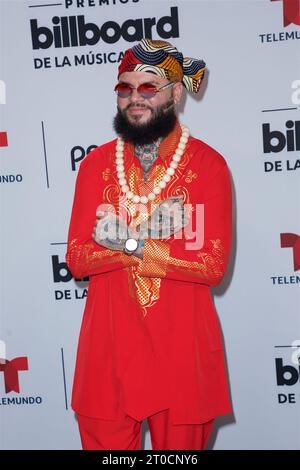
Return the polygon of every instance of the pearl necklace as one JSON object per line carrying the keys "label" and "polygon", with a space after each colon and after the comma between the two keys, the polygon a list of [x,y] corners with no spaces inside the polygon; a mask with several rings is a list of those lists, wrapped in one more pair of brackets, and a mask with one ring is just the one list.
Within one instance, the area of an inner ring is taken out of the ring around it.
{"label": "pearl necklace", "polygon": [[169,166],[161,180],[153,189],[154,190],[147,195],[149,196],[140,196],[133,193],[130,189],[127,183],[124,170],[124,157],[123,153],[124,149],[124,142],[121,137],[118,137],[116,147],[116,163],[117,173],[121,190],[125,195],[126,199],[130,200],[135,203],[141,203],[145,204],[149,201],[153,201],[160,193],[166,186],[169,181],[174,174],[177,167],[185,150],[186,144],[190,135],[189,128],[185,126],[181,125],[182,133],[176,150],[173,156]]}

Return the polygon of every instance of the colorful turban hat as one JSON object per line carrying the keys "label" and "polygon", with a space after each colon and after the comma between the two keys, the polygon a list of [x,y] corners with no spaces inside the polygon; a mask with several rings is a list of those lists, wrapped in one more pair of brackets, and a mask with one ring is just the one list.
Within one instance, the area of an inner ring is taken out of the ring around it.
{"label": "colorful turban hat", "polygon": [[186,89],[194,93],[198,93],[205,71],[205,63],[203,60],[186,57],[180,52],[173,45],[166,41],[147,39],[142,39],[138,44],[129,49],[127,49],[118,69],[118,77],[125,72],[139,71],[148,72],[152,72],[173,82],[181,81]]}

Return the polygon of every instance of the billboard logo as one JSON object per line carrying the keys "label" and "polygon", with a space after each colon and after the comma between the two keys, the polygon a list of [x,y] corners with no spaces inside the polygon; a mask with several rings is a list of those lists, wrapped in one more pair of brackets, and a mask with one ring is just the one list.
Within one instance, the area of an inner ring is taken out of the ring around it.
{"label": "billboard logo", "polygon": [[[70,282],[73,278],[73,276],[68,267],[66,261],[61,261],[59,255],[51,255],[52,262],[53,278],[54,283],[66,283]],[[55,300],[64,300],[79,299],[81,300],[87,297],[88,289],[80,287],[78,290],[77,287],[74,291],[70,289],[55,290]],[[81,278],[74,278],[74,280],[81,282],[89,282],[89,275]]]}
{"label": "billboard logo", "polygon": [[289,152],[300,151],[300,121],[295,121],[289,120],[285,122],[286,128],[285,132],[277,130],[270,130],[270,123],[263,123],[262,127],[263,143],[263,147],[264,153],[277,153],[281,152],[285,150]]}
{"label": "billboard logo", "polygon": [[285,404],[296,404],[298,395],[289,387],[294,387],[299,385],[300,375],[300,339],[294,341],[289,345],[275,346],[276,348],[280,348],[284,349],[288,352],[285,358],[279,357],[275,357],[276,382],[278,387],[280,387],[280,393],[278,393],[278,403],[282,405]]}
{"label": "billboard logo", "polygon": [[[39,25],[37,19],[30,19],[32,46],[34,50],[41,49],[47,49],[52,46],[59,48],[85,46],[92,46],[97,44],[101,40],[108,44],[115,44],[121,39],[130,42],[138,41],[145,37],[152,38],[153,33],[152,28],[156,24],[156,33],[161,39],[166,39],[179,37],[178,7],[170,7],[170,16],[164,16],[158,19],[154,18],[146,18],[128,19],[121,25],[115,21],[107,21],[100,26],[91,22],[86,23],[84,15],[64,17],[53,16],[51,27]],[[133,34],[129,29],[134,29]]]}
{"label": "billboard logo", "polygon": [[288,364],[284,364],[282,358],[276,358],[275,361],[276,367],[276,371],[277,385],[280,386],[292,386],[296,385],[299,379],[300,375],[300,369]]}
{"label": "billboard logo", "polygon": [[[300,120],[294,120],[296,121],[290,120],[286,121],[284,130],[272,129],[270,123],[266,122],[262,124],[263,152],[265,156],[271,157],[279,155],[280,156],[281,152],[286,152],[287,156],[294,155],[296,151],[300,151]],[[294,171],[300,168],[300,158],[290,159],[284,160],[280,160],[264,161],[264,168],[265,172],[280,171],[286,170],[287,171]]]}
{"label": "billboard logo", "polygon": [[284,27],[285,27],[291,24],[300,25],[300,0],[270,0],[273,1],[282,1],[283,5],[283,23]]}

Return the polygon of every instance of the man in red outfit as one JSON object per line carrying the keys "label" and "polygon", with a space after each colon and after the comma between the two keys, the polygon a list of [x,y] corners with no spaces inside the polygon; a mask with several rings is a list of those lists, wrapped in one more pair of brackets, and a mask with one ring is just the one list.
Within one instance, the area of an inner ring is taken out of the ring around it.
{"label": "man in red outfit", "polygon": [[229,259],[231,239],[231,189],[229,171],[225,160],[216,150],[190,134],[188,128],[179,122],[176,111],[184,87],[197,94],[205,71],[205,62],[184,56],[168,42],[143,39],[139,44],[127,50],[119,67],[118,82],[116,86],[118,112],[113,123],[117,138],[96,148],[86,156],[79,168],[69,229],[66,262],[75,278],[91,277],[79,339],[72,397],[72,407],[77,414],[83,449],[139,449],[142,419],[148,419],[152,449],[205,449],[215,418],[231,412],[219,323],[209,288],[218,285],[224,276]]}

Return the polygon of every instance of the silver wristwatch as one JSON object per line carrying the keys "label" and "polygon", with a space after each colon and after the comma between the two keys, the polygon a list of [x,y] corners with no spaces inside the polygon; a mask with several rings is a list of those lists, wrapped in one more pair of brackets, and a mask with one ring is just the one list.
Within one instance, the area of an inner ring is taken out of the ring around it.
{"label": "silver wristwatch", "polygon": [[125,242],[124,251],[126,254],[130,255],[134,253],[137,249],[139,245],[138,241],[136,239],[132,238],[128,238]]}

